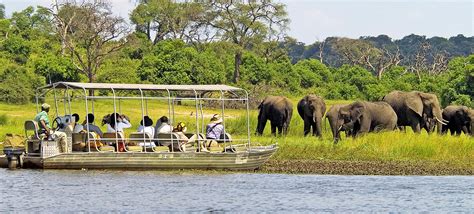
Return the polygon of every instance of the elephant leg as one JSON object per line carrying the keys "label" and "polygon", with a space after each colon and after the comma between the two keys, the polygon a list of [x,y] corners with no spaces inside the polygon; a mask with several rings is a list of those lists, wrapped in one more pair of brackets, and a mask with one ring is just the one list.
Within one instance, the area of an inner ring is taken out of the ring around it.
{"label": "elephant leg", "polygon": [[398,126],[399,130],[406,133],[406,130],[405,126]]}
{"label": "elephant leg", "polygon": [[305,119],[304,122],[304,136],[307,136],[309,134],[311,127],[311,125],[309,121]]}
{"label": "elephant leg", "polygon": [[420,123],[418,122],[414,123],[412,123],[411,126],[414,132],[416,133],[420,133],[421,131]]}
{"label": "elephant leg", "polygon": [[451,135],[455,135],[455,128],[453,127],[451,127],[449,128],[450,132]]}
{"label": "elephant leg", "polygon": [[271,134],[275,136],[276,134],[276,126],[274,122],[271,122]]}
{"label": "elephant leg", "polygon": [[285,129],[284,126],[277,126],[279,136],[280,135],[282,135],[282,133],[286,134],[286,131],[283,130]]}
{"label": "elephant leg", "polygon": [[447,126],[443,125],[442,128],[442,132],[440,133],[445,134],[446,134],[448,129]]}
{"label": "elephant leg", "polygon": [[465,135],[471,134],[470,133],[467,126],[465,124],[463,127],[462,125],[462,130]]}

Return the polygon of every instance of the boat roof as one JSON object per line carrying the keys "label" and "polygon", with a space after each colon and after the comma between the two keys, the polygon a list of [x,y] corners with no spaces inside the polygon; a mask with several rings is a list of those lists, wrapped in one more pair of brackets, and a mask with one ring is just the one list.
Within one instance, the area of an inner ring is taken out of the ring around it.
{"label": "boat roof", "polygon": [[165,85],[143,84],[130,84],[108,83],[91,83],[69,82],[58,82],[47,85],[39,89],[67,89],[65,88],[80,89],[92,90],[101,89],[128,90],[143,90],[178,91],[238,91],[243,89],[231,86],[225,85]]}

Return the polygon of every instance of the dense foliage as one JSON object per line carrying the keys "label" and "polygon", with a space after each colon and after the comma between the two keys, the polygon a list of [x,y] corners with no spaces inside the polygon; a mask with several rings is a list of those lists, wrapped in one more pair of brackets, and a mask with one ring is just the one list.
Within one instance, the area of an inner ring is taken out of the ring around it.
{"label": "dense foliage", "polygon": [[[34,88],[54,81],[91,81],[121,83],[190,84],[233,84],[246,88],[257,98],[271,93],[295,96],[311,93],[322,95],[327,99],[355,99],[378,100],[392,90],[417,90],[436,93],[441,98],[443,105],[454,103],[474,107],[474,38],[460,35],[447,39],[438,37],[428,38],[416,35],[410,35],[395,41],[384,35],[357,39],[337,38],[333,37],[307,46],[287,37],[284,41],[278,40],[274,29],[262,26],[267,22],[263,21],[247,26],[259,33],[245,33],[244,43],[232,39],[232,35],[221,33],[227,32],[229,21],[222,17],[210,20],[202,16],[202,11],[218,9],[219,5],[204,7],[159,0],[170,4],[158,4],[154,1],[143,1],[130,15],[136,29],[117,39],[94,41],[104,47],[99,50],[99,60],[92,59],[94,70],[89,72],[80,62],[92,50],[87,43],[68,48],[77,36],[68,38],[58,32],[62,13],[55,14],[51,9],[30,7],[7,18],[0,16],[0,101],[12,103],[23,103],[34,100]],[[162,10],[161,5],[189,14],[195,14],[185,23],[175,23],[182,18],[172,16],[149,17],[141,11]],[[202,27],[206,23],[210,26],[219,24],[219,29],[226,29],[210,40],[198,40],[193,25],[198,30],[208,29]],[[286,21],[286,11],[276,11],[279,20]],[[238,63],[239,76],[236,80],[236,63]],[[244,5],[237,5],[249,11],[253,10]],[[249,18],[244,14],[240,14],[243,20]],[[155,38],[156,32],[162,33]],[[371,59],[377,59],[375,64]],[[74,6],[67,9],[74,10]]]}

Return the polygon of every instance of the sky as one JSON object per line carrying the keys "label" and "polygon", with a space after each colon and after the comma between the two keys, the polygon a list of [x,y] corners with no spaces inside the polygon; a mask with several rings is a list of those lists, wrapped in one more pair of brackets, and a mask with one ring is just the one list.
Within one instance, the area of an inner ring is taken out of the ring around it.
{"label": "sky", "polygon": [[[355,38],[362,36],[376,36],[382,34],[387,35],[394,39],[400,39],[412,33],[431,37],[436,36],[449,37],[461,34],[468,36],[474,36],[474,0],[275,0],[287,5],[288,16],[291,20],[287,34],[307,44],[323,40],[327,37],[333,36]],[[11,16],[12,12],[21,10],[30,5],[50,6],[53,0],[0,0],[5,6],[7,16]],[[135,6],[135,0],[110,0],[113,6],[113,12],[125,18]]]}

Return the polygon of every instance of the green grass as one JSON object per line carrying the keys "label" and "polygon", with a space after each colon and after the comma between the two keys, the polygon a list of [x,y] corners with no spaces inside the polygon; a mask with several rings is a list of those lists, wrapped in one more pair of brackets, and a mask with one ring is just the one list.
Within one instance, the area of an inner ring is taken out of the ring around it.
{"label": "green grass", "polygon": [[[250,128],[252,141],[256,144],[267,145],[278,142],[280,149],[273,157],[274,160],[350,160],[415,161],[419,160],[428,161],[447,161],[457,165],[474,163],[474,138],[463,135],[459,137],[447,135],[442,136],[435,134],[428,135],[427,133],[415,134],[408,128],[406,133],[398,131],[368,134],[356,139],[345,138],[336,145],[332,143],[332,136],[327,123],[323,128],[323,140],[315,137],[303,137],[303,122],[296,111],[296,105],[297,99],[293,99],[295,109],[291,123],[288,136],[284,137],[271,137],[270,132],[270,124],[268,123],[263,136],[254,136],[257,123],[257,110],[253,109],[250,113]],[[0,141],[2,141],[6,133],[14,133],[24,135],[23,124],[25,120],[32,119],[36,113],[36,108],[34,104],[20,105],[13,105],[0,103]],[[227,132],[231,133],[234,139],[246,137],[247,131],[246,111],[229,109],[225,113]],[[195,106],[189,102],[184,105],[175,107],[176,116],[175,121],[182,121],[187,124],[189,132],[195,132]],[[131,118],[132,128],[125,131],[128,133],[133,132],[139,124],[141,117],[141,103],[137,101],[126,101],[121,104],[122,112],[126,114]],[[149,114],[154,121],[163,115],[168,115],[168,107],[166,102],[156,102],[148,102]],[[95,102],[96,124],[100,122],[103,115],[113,112],[113,103],[109,101]],[[80,114],[82,121],[85,117],[84,102],[76,101],[71,107],[72,111]],[[205,121],[206,124],[214,113],[221,114],[220,109],[204,109]],[[326,101],[328,106],[339,103],[347,103],[351,101]],[[50,113],[51,120],[55,111],[54,106]],[[61,103],[60,112],[64,113]],[[104,131],[106,127],[101,127]]]}

